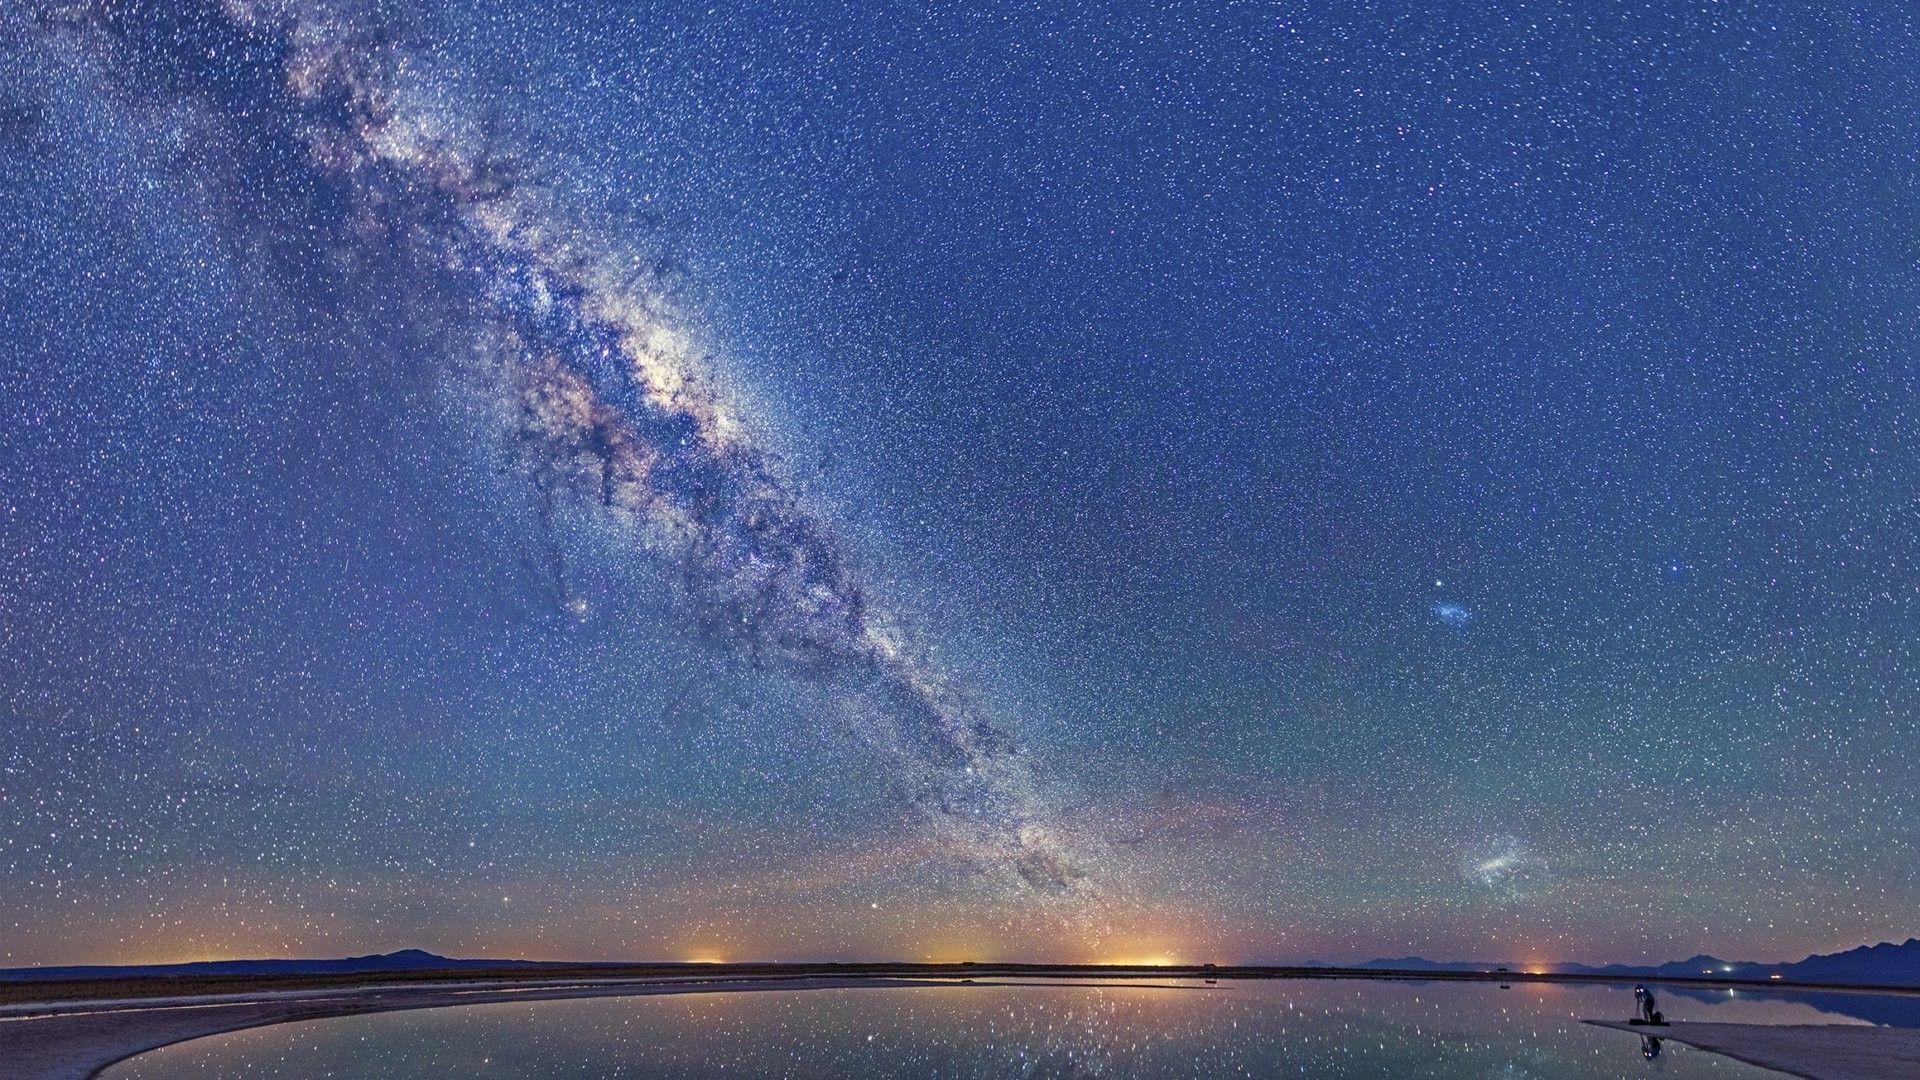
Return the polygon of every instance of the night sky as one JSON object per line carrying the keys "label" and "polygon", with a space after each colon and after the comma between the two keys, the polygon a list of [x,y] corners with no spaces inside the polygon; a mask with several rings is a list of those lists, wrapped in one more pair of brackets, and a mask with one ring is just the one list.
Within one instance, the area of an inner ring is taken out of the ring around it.
{"label": "night sky", "polygon": [[823,958],[1296,961],[1405,955],[1522,961],[1791,957],[1920,931],[1920,29],[1910,5],[1451,4],[1396,16],[1371,4],[683,5],[594,0],[171,0],[144,3],[0,1],[0,965],[428,950],[569,958]]}

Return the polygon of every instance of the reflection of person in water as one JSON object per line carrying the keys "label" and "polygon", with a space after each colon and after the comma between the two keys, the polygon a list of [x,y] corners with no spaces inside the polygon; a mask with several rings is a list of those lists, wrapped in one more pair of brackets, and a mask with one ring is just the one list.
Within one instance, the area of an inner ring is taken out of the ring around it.
{"label": "reflection of person in water", "polygon": [[1641,1047],[1642,1057],[1647,1060],[1653,1060],[1659,1057],[1662,1047],[1662,1041],[1659,1037],[1647,1036],[1642,1036]]}

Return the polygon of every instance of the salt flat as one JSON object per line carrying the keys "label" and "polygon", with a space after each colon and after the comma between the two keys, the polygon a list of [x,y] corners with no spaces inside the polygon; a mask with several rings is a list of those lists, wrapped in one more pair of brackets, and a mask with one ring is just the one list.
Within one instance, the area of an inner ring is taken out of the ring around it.
{"label": "salt flat", "polygon": [[1829,1024],[1813,1025],[1771,1025],[1680,1021],[1654,1029],[1622,1022],[1589,1020],[1587,1024],[1673,1040],[1747,1063],[1814,1080],[1912,1080],[1920,1075],[1920,1030],[1864,1025]]}

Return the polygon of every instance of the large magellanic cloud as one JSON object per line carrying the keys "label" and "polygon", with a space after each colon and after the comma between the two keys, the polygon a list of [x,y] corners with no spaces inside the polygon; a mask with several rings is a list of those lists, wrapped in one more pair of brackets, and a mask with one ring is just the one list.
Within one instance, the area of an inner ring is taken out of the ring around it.
{"label": "large magellanic cloud", "polygon": [[111,44],[139,32],[142,19],[190,27],[196,17],[269,47],[278,114],[316,175],[346,194],[361,242],[404,245],[446,276],[478,341],[496,419],[511,438],[518,461],[548,497],[576,500],[624,526],[623,535],[679,563],[705,623],[759,662],[795,664],[829,672],[882,701],[887,724],[871,733],[898,765],[899,781],[949,847],[991,877],[1043,896],[1091,894],[1090,862],[1052,821],[1031,769],[1009,735],[911,643],[861,576],[837,532],[802,497],[666,299],[621,256],[617,241],[581,230],[549,191],[525,182],[512,147],[472,136],[473,122],[407,74],[408,53],[373,31],[366,11],[312,0],[228,0],[162,9],[107,2],[39,5],[34,15],[42,30]]}

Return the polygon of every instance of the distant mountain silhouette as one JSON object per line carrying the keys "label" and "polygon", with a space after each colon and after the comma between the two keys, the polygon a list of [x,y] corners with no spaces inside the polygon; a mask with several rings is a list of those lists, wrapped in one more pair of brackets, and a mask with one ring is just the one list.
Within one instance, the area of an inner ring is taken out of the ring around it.
{"label": "distant mountain silhouette", "polygon": [[1684,977],[1766,978],[1771,973],[1780,972],[1784,975],[1784,964],[1768,965],[1745,961],[1728,961],[1706,954],[1697,954],[1684,960],[1666,962],[1658,965],[1631,965],[1615,964],[1596,966],[1569,963],[1553,965],[1551,970],[1572,974],[1591,974]]}
{"label": "distant mountain silhouette", "polygon": [[1920,938],[1911,938],[1903,943],[1883,943],[1830,954],[1815,954],[1798,961],[1768,964],[1749,961],[1731,961],[1704,954],[1656,965],[1590,965],[1571,963],[1540,965],[1504,964],[1488,962],[1434,961],[1419,957],[1372,960],[1357,966],[1373,970],[1440,971],[1491,971],[1504,966],[1516,970],[1542,970],[1561,974],[1689,978],[1768,979],[1777,974],[1784,981],[1823,984],[1849,984],[1920,987]]}
{"label": "distant mountain silhouette", "polygon": [[1859,947],[1839,953],[1811,956],[1786,968],[1783,973],[1789,978],[1809,982],[1920,986],[1920,938],[1910,938],[1904,943],[1886,943]]}
{"label": "distant mountain silhouette", "polygon": [[[1489,972],[1508,965],[1502,963],[1466,961],[1435,961],[1416,956],[1399,958],[1387,958],[1370,960],[1354,966],[1361,969],[1395,971]],[[1344,966],[1340,965],[1319,965],[1324,966]]]}
{"label": "distant mountain silhouette", "polygon": [[271,959],[211,961],[160,965],[36,967],[0,969],[0,982],[27,979],[69,979],[151,976],[198,976],[296,974],[300,975],[373,972],[537,967],[546,965],[542,961],[449,958],[419,949],[407,949],[389,953],[334,959]]}

